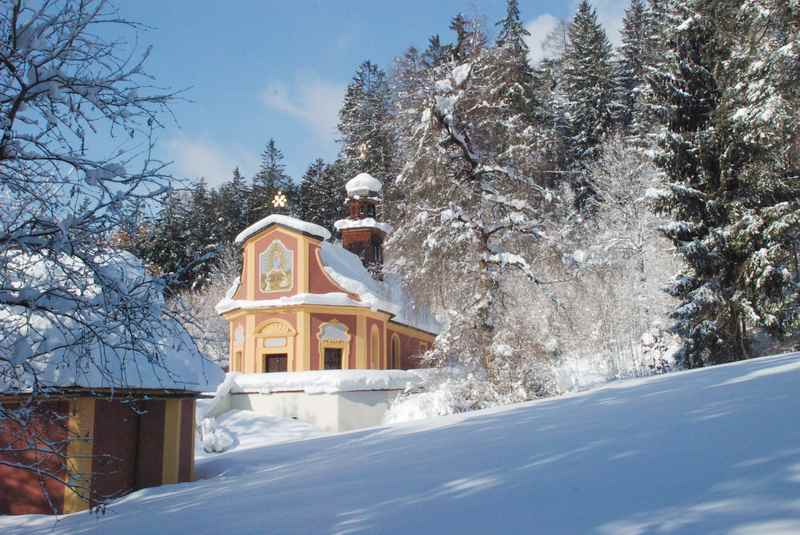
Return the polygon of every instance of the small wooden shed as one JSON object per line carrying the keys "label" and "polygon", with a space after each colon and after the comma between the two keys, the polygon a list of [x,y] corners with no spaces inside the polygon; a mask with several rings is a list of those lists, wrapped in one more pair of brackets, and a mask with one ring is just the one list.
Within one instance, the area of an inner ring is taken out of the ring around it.
{"label": "small wooden shed", "polygon": [[[65,514],[87,509],[137,489],[192,480],[194,470],[195,400],[200,393],[184,390],[129,389],[121,391],[81,388],[71,388],[49,394],[47,399],[34,403],[24,423],[8,419],[0,420],[0,514]],[[0,396],[0,402],[8,408],[28,402],[24,397]],[[10,446],[19,448],[17,453]]]}

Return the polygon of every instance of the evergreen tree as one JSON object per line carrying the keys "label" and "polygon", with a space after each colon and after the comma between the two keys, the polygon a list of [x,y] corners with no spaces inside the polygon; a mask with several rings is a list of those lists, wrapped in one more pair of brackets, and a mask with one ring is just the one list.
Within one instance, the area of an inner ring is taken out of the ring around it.
{"label": "evergreen tree", "polygon": [[619,121],[621,128],[629,132],[635,137],[641,138],[646,127],[646,120],[642,98],[642,89],[646,81],[646,71],[648,56],[648,18],[646,9],[642,0],[631,0],[630,6],[626,9],[621,32],[622,45],[619,51],[620,57],[617,66],[617,73],[620,95],[619,99],[621,106]]}
{"label": "evergreen tree", "polygon": [[602,27],[598,21],[596,13],[587,0],[581,0],[578,6],[577,12],[569,27],[567,44],[563,59],[563,69],[561,76],[566,99],[565,108],[569,123],[568,139],[572,159],[576,162],[587,162],[597,157],[598,146],[613,126],[615,115],[618,111],[616,99],[616,87],[612,61],[612,47]]}
{"label": "evergreen tree", "polygon": [[390,175],[392,169],[393,149],[393,135],[390,127],[389,88],[385,73],[376,64],[366,61],[360,65],[346,91],[343,106],[339,113],[339,128],[342,144],[342,157],[352,162],[358,161],[360,170],[371,174],[384,180]]}
{"label": "evergreen tree", "polygon": [[238,233],[248,226],[250,219],[248,212],[250,189],[237,166],[233,171],[231,180],[220,187],[217,197],[219,206],[216,208],[219,214],[218,221],[220,228],[219,232],[224,243],[232,243]]}
{"label": "evergreen tree", "polygon": [[344,187],[330,166],[326,165],[322,159],[316,159],[309,167],[303,176],[299,188],[299,218],[323,226],[334,232],[334,222],[343,217],[343,204],[345,193]]}
{"label": "evergreen tree", "polygon": [[428,46],[422,55],[422,61],[425,66],[431,68],[439,66],[448,61],[451,54],[451,47],[441,43],[440,36],[437,34],[430,37],[429,40]]}
{"label": "evergreen tree", "polygon": [[485,47],[487,43],[485,33],[480,29],[480,18],[468,18],[461,14],[457,14],[451,21],[450,28],[456,35],[456,41],[450,48],[450,61],[456,63],[467,61],[477,56]]}
{"label": "evergreen tree", "polygon": [[677,276],[669,291],[682,302],[674,314],[676,331],[685,338],[685,365],[693,367],[750,357],[751,327],[762,327],[779,337],[797,326],[798,297],[796,244],[800,190],[796,178],[797,155],[786,158],[796,124],[796,110],[788,93],[780,89],[780,75],[766,75],[764,57],[771,43],[782,50],[785,37],[771,22],[760,26],[742,16],[762,17],[764,5],[747,13],[737,1],[692,0],[670,4],[672,38],[663,71],[652,77],[651,85],[667,124],[658,161],[668,177],[668,188],[657,197],[658,208],[671,214],[675,221],[665,226],[664,233],[676,244],[688,267]]}
{"label": "evergreen tree", "polygon": [[[291,213],[291,208],[294,201],[293,183],[290,178],[285,172],[284,155],[277,146],[274,140],[270,138],[262,154],[262,159],[260,167],[253,179],[253,185],[250,197],[249,215],[251,223],[263,218],[272,213]],[[289,201],[289,205],[285,208],[273,207],[273,199],[278,192],[284,193]]]}

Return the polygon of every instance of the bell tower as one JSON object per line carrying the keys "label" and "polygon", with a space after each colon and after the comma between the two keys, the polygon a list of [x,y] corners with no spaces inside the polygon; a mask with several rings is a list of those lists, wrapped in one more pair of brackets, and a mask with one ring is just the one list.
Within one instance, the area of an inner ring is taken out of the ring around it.
{"label": "bell tower", "polygon": [[348,218],[336,221],[335,227],[341,234],[343,247],[361,258],[365,266],[377,279],[382,279],[383,252],[382,248],[385,237],[393,230],[390,225],[377,221],[377,207],[382,199],[382,182],[367,173],[361,173],[346,183],[346,204],[348,211]]}

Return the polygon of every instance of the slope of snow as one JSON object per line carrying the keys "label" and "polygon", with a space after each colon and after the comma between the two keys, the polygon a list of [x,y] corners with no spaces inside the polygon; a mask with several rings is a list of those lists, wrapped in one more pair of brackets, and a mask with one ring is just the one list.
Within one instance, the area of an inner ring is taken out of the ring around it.
{"label": "slope of snow", "polygon": [[248,449],[258,448],[277,443],[301,440],[326,434],[312,425],[295,419],[276,417],[243,410],[233,410],[212,419],[216,427],[216,432],[226,437],[230,442],[229,449],[220,453],[213,453],[205,451],[201,440],[196,440],[195,451],[196,459],[216,458],[220,455],[228,455]]}
{"label": "slope of snow", "polygon": [[254,223],[239,233],[235,239],[235,244],[240,244],[267,227],[273,224],[283,225],[289,228],[315,236],[323,240],[330,239],[331,236],[329,231],[323,227],[318,225],[288,216],[279,214],[272,214]]}
{"label": "slope of snow", "polygon": [[789,354],[705,369],[620,382],[579,394],[496,409],[240,451],[198,461],[198,482],[141,490],[112,504],[104,516],[82,513],[56,519],[39,516],[0,518],[2,534],[183,534],[230,533],[468,534],[515,533],[627,535],[662,534],[725,534],[740,535],[800,533],[800,354]]}

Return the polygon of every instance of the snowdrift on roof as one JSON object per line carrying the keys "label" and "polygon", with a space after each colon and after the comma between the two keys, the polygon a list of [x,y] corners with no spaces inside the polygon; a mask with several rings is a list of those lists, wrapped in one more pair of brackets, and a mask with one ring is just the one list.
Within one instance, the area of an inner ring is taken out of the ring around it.
{"label": "snowdrift on roof", "polygon": [[241,244],[249,238],[264,229],[273,224],[281,225],[303,233],[309,234],[324,240],[330,239],[331,235],[329,231],[321,226],[289,216],[278,214],[272,214],[251,225],[236,236],[235,241],[236,244]]}
{"label": "snowdrift on roof", "polygon": [[367,173],[361,173],[351,179],[346,183],[345,188],[349,196],[358,195],[368,195],[371,193],[380,193],[382,190],[382,185],[381,181]]}
{"label": "snowdrift on roof", "polygon": [[380,230],[385,234],[390,234],[393,229],[391,225],[387,223],[377,221],[373,218],[365,218],[356,220],[348,218],[337,220],[334,224],[336,230],[340,231],[348,229],[365,228],[372,228]]}
{"label": "snowdrift on roof", "polygon": [[393,321],[420,329],[437,335],[441,327],[428,311],[417,306],[401,285],[400,281],[389,275],[385,275],[383,282],[375,280],[363,265],[358,256],[335,244],[323,242],[320,250],[322,263],[328,275],[340,286],[348,292],[357,294],[364,305],[377,310],[381,310],[394,314]]}
{"label": "snowdrift on roof", "polygon": [[56,260],[20,252],[7,255],[7,303],[16,300],[17,304],[0,304],[0,333],[5,336],[0,361],[0,393],[30,392],[36,380],[43,387],[59,387],[166,389],[202,392],[214,389],[224,377],[223,372],[200,353],[191,337],[177,322],[163,313],[163,285],[146,275],[141,261],[129,253],[115,251],[93,259],[91,268],[77,258],[63,255]]}

